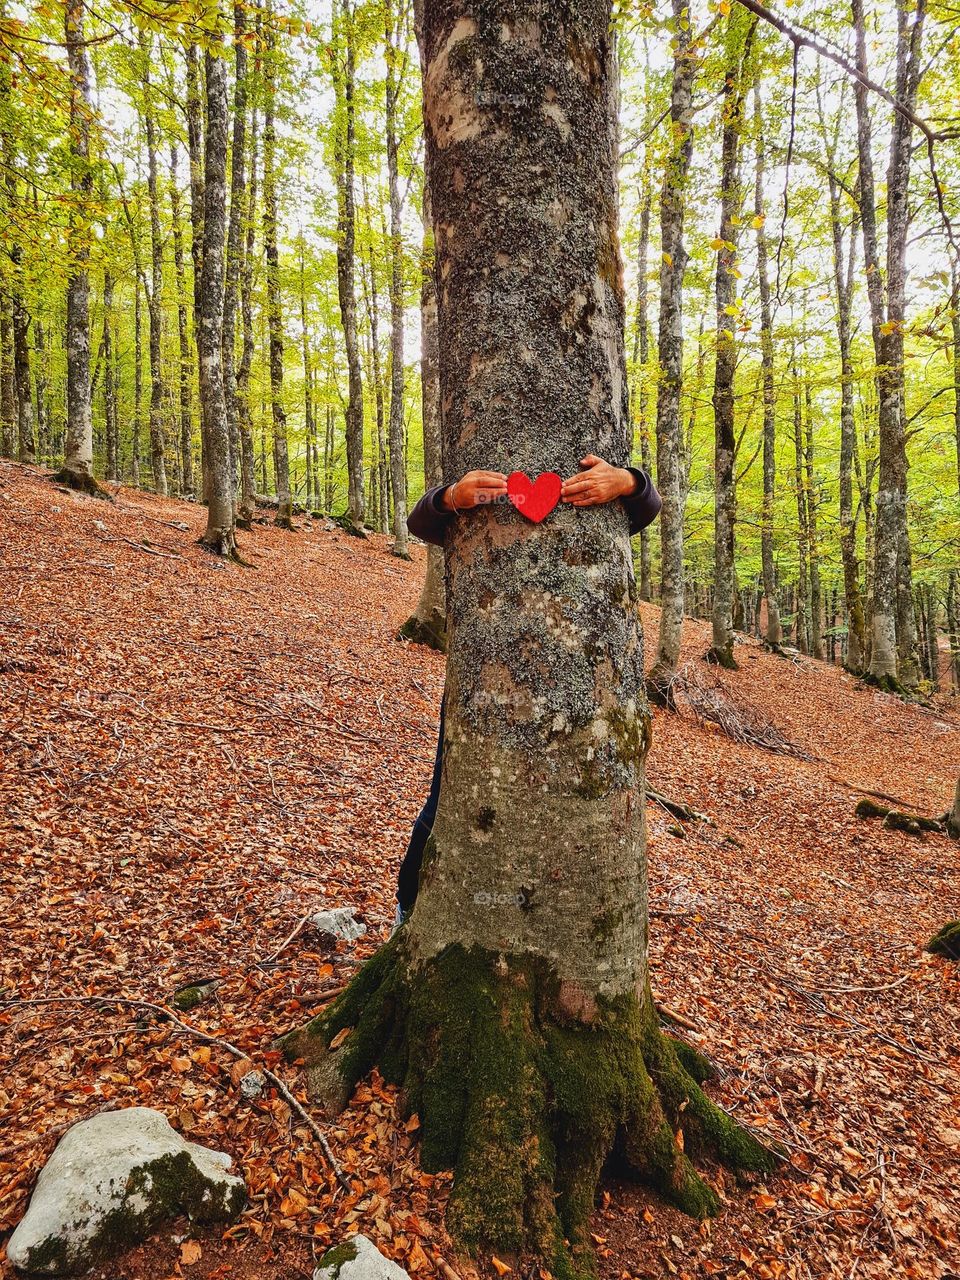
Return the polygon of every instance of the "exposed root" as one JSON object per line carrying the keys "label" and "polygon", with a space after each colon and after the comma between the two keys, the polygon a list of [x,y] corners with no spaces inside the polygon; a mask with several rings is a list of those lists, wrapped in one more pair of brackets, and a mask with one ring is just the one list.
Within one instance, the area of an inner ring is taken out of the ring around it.
{"label": "exposed root", "polygon": [[[599,1002],[589,1024],[565,1014],[558,982],[540,966],[455,946],[415,971],[410,970],[403,928],[363,968],[333,1006],[282,1043],[288,1056],[305,1060],[313,1089],[333,1108],[343,1105],[357,1080],[378,1064],[386,1080],[402,1086],[408,1109],[421,1117],[422,1165],[427,1171],[455,1170],[447,1226],[463,1248],[536,1255],[559,1280],[595,1275],[588,1225],[602,1168],[612,1154],[687,1213],[700,1218],[717,1212],[720,1200],[691,1164],[690,1154],[712,1155],[734,1170],[771,1172],[777,1157],[709,1100],[699,1085],[712,1071],[711,1064],[690,1046],[674,1040],[660,1031],[648,991],[643,1004],[634,996]],[[335,1050],[328,1046],[346,1031]]]}
{"label": "exposed root", "polygon": [[948,923],[935,933],[927,944],[926,949],[929,953],[942,956],[955,961],[960,961],[960,920]]}
{"label": "exposed root", "polygon": [[50,480],[91,497],[108,501],[114,501],[114,496],[97,482],[91,473],[64,467],[49,476]]}
{"label": "exposed root", "polygon": [[647,696],[650,703],[665,710],[675,712],[679,710],[677,703],[676,690],[677,672],[669,668],[664,668],[657,664],[650,672],[645,682]]}
{"label": "exposed root", "polygon": [[230,529],[219,529],[211,532],[206,532],[198,539],[198,543],[203,549],[211,554],[246,567],[253,567],[249,562],[242,558],[237,547],[234,531]]}
{"label": "exposed root", "polygon": [[413,614],[398,630],[397,637],[416,644],[420,644],[440,652],[446,653],[446,633],[445,618],[438,614],[432,614],[425,619]]}
{"label": "exposed root", "polygon": [[862,684],[876,689],[882,692],[894,695],[906,700],[912,700],[910,692],[906,687],[896,676],[888,674],[878,676],[868,671],[861,674],[860,679]]}
{"label": "exposed root", "polygon": [[704,656],[704,660],[713,665],[717,665],[728,670],[738,670],[739,666],[733,654],[732,647],[722,647],[712,646]]}

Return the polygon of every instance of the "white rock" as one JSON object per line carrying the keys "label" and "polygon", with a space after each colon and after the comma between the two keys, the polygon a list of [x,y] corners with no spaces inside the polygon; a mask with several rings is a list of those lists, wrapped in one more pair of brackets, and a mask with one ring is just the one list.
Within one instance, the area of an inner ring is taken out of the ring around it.
{"label": "white rock", "polygon": [[164,1115],[149,1108],[133,1107],[96,1115],[73,1126],[60,1141],[39,1176],[26,1213],[7,1244],[7,1260],[29,1274],[60,1275],[82,1271],[143,1241],[162,1222],[183,1214],[201,1222],[225,1222],[237,1216],[247,1201],[244,1179],[229,1174],[230,1156],[186,1141],[171,1126]]}
{"label": "white rock", "polygon": [[384,1256],[367,1236],[357,1234],[326,1253],[314,1273],[314,1280],[410,1280],[408,1273],[396,1263]]}
{"label": "white rock", "polygon": [[367,931],[366,926],[355,918],[353,911],[348,906],[320,911],[311,917],[311,921],[320,932],[350,943],[365,935]]}

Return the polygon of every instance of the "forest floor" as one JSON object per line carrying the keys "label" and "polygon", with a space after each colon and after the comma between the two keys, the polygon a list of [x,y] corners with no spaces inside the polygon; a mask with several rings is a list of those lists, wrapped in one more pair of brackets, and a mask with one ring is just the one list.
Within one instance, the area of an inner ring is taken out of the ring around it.
{"label": "forest floor", "polygon": [[[71,496],[31,470],[0,463],[0,907],[7,937],[0,956],[0,1232],[16,1225],[41,1165],[68,1124],[103,1109],[143,1103],[161,1109],[190,1139],[231,1152],[247,1179],[251,1204],[225,1236],[167,1231],[98,1275],[134,1280],[180,1276],[294,1280],[347,1231],[363,1230],[416,1277],[473,1274],[452,1252],[441,1223],[448,1179],[419,1172],[415,1122],[400,1118],[395,1093],[373,1079],[327,1132],[355,1190],[339,1191],[309,1130],[273,1090],[247,1101],[236,1084],[248,1066],[129,1005],[42,1002],[90,995],[166,1003],[185,982],[218,977],[216,997],[183,1017],[270,1066],[299,1091],[298,1074],[270,1050],[274,1035],[304,1021],[389,930],[395,872],[431,774],[444,659],[393,638],[417,599],[424,551],[409,565],[390,557],[385,537],[363,542],[308,520],[292,535],[261,524],[240,539],[253,568],[223,565],[196,546],[202,509],[122,489],[115,504]],[[782,1174],[745,1188],[709,1170],[727,1205],[719,1219],[699,1226],[633,1185],[606,1183],[594,1225],[602,1277],[912,1277],[939,1280],[960,1272],[960,968],[923,953],[933,929],[960,913],[960,848],[939,835],[919,840],[852,816],[861,788],[888,793],[930,815],[946,809],[960,763],[960,709],[955,698],[915,707],[862,687],[836,667],[770,656],[752,641],[739,645],[740,672],[719,674],[701,663],[707,628],[688,623],[684,656],[731,696],[750,699],[811,761],[740,745],[689,718],[657,713],[648,771],[652,786],[707,813],[714,823],[677,823],[654,803],[649,806],[653,977],[658,1000],[696,1026],[688,1036],[726,1070],[712,1096],[791,1153]],[[309,912],[351,904],[369,927],[360,944],[330,948],[307,926],[282,946]],[[648,636],[656,632],[656,609],[644,607]]]}

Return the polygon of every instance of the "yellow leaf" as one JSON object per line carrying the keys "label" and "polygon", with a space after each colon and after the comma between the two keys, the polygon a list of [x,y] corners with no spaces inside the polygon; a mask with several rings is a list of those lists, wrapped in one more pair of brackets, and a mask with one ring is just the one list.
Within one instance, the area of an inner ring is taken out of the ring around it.
{"label": "yellow leaf", "polygon": [[751,224],[754,229],[758,230],[762,229],[765,223],[765,215],[761,214],[754,215],[754,217]]}
{"label": "yellow leaf", "polygon": [[200,1242],[193,1240],[187,1240],[181,1244],[180,1259],[180,1263],[185,1266],[190,1266],[196,1264],[200,1259],[202,1255],[202,1248]]}
{"label": "yellow leaf", "polygon": [[673,259],[671,254],[667,252],[663,252],[662,257],[664,263],[668,266],[672,267],[673,263]]}
{"label": "yellow leaf", "polygon": [[339,1047],[349,1035],[352,1029],[349,1027],[344,1027],[330,1042],[329,1049],[333,1050]]}
{"label": "yellow leaf", "polygon": [[725,314],[729,316],[736,316],[738,313],[738,308],[733,305],[729,305],[724,308]]}
{"label": "yellow leaf", "polygon": [[720,0],[718,7],[720,13],[725,16],[730,14],[731,10],[731,0]]}
{"label": "yellow leaf", "polygon": [[491,1262],[498,1274],[501,1277],[511,1272],[512,1268],[494,1255],[491,1258]]}
{"label": "yellow leaf", "polygon": [[716,237],[711,240],[710,245],[713,250],[718,251],[725,247],[725,241],[720,237]]}

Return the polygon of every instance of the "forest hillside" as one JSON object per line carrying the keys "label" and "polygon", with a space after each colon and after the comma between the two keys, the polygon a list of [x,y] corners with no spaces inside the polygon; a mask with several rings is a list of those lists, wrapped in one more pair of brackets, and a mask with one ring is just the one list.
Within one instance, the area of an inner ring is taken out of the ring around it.
{"label": "forest hillside", "polygon": [[[414,543],[411,564],[390,555],[386,535],[357,540],[331,521],[297,517],[295,534],[258,522],[243,540],[247,568],[209,556],[197,544],[206,517],[201,505],[122,488],[112,504],[53,487],[36,468],[0,462],[0,801],[7,825],[0,891],[7,940],[0,955],[0,1232],[19,1221],[38,1170],[67,1125],[98,1110],[139,1104],[160,1108],[187,1137],[233,1154],[249,1185],[250,1206],[224,1236],[165,1231],[109,1269],[110,1277],[300,1277],[345,1230],[362,1230],[416,1277],[468,1278],[474,1265],[456,1262],[441,1222],[450,1178],[419,1171],[416,1119],[400,1116],[395,1091],[368,1080],[338,1120],[319,1123],[351,1189],[337,1185],[311,1126],[300,1074],[274,1051],[275,1037],[320,1008],[389,931],[395,871],[430,777],[445,662],[439,654],[394,639],[419,596],[425,551]],[[680,714],[656,711],[647,780],[657,792],[704,815],[685,820],[649,802],[652,981],[662,1014],[723,1069],[711,1096],[790,1155],[783,1173],[740,1190],[724,1172],[706,1169],[727,1205],[712,1225],[684,1217],[635,1187],[606,1180],[592,1230],[602,1277],[945,1277],[958,1269],[960,1097],[955,1055],[960,999],[958,968],[923,952],[958,893],[958,845],[937,834],[922,839],[853,816],[863,797],[932,816],[948,807],[960,757],[960,713],[953,698],[909,705],[813,658],[773,656],[750,638],[737,643],[738,671],[705,666],[709,624],[685,623]],[[351,906],[368,930],[355,944],[327,944],[306,919],[325,906]],[[219,985],[175,1024],[138,1002],[169,1006],[178,990],[215,980]],[[779,752],[735,740],[693,716],[690,702],[734,727],[779,743]],[[511,1260],[482,1257],[476,1274],[507,1274]],[[648,642],[659,610],[643,605]]]}

